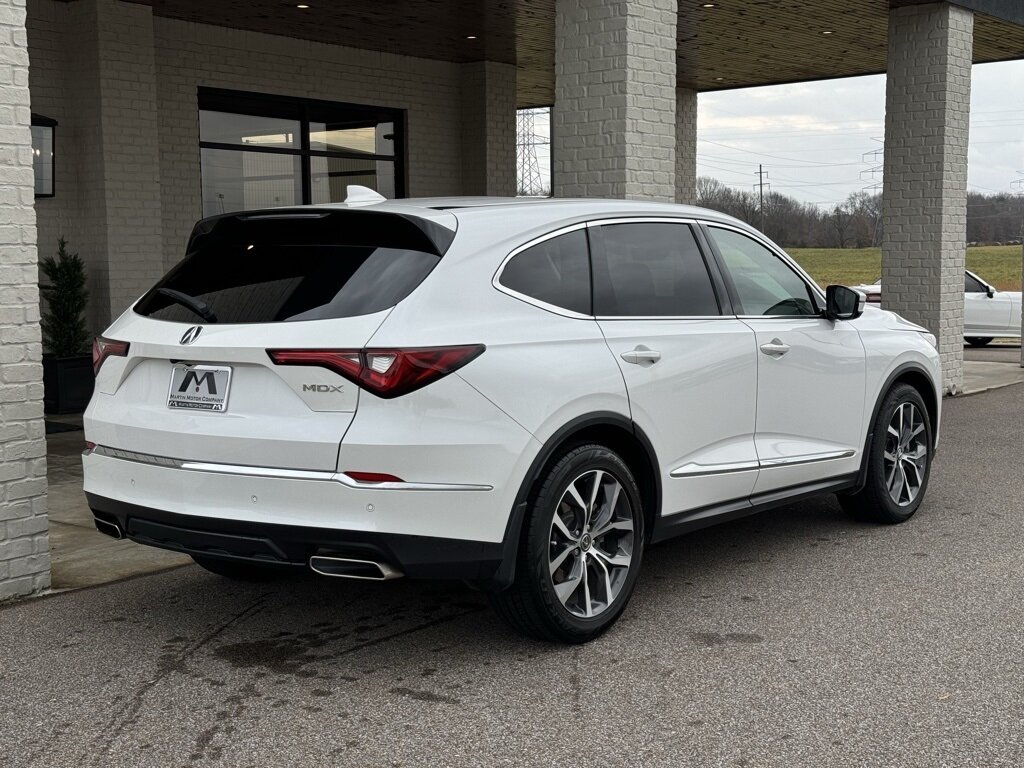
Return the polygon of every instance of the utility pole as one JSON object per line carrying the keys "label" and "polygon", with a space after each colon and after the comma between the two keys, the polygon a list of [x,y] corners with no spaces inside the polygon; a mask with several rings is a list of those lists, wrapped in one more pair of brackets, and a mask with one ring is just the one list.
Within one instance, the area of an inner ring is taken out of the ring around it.
{"label": "utility pole", "polygon": [[[766,173],[763,168],[763,164],[759,164],[757,173],[759,181],[754,185],[759,191],[759,203],[760,225],[760,229],[763,233],[765,229],[764,191],[766,185],[765,179]],[[770,191],[770,184],[766,184],[769,188]]]}

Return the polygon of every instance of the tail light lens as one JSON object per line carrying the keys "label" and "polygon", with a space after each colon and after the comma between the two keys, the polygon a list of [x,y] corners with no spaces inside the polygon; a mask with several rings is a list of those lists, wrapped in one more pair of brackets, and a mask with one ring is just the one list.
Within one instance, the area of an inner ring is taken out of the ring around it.
{"label": "tail light lens", "polygon": [[92,347],[92,363],[94,372],[94,376],[98,374],[104,362],[108,357],[115,356],[126,356],[130,346],[128,342],[119,341],[105,338],[100,336],[95,338]]}
{"label": "tail light lens", "polygon": [[419,389],[461,368],[484,352],[486,346],[479,345],[405,349],[318,350],[266,350],[272,361],[279,365],[305,365],[323,367],[331,370],[381,398],[392,399]]}

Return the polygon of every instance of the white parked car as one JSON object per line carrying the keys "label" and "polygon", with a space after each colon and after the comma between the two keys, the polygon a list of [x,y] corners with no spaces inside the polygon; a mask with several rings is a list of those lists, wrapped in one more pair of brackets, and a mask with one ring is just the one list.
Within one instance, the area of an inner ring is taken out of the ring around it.
{"label": "white parked car", "polygon": [[[967,343],[973,346],[985,346],[995,338],[1020,338],[1022,321],[1021,312],[1021,292],[999,291],[972,272],[965,270],[964,336]],[[865,294],[869,303],[881,303],[881,279],[872,284],[853,286]]]}
{"label": "white parked car", "polygon": [[838,285],[824,292],[776,246],[745,224],[716,212],[667,204],[594,200],[425,199],[247,212],[206,219],[196,226],[183,261],[108,328],[95,347],[96,389],[86,415],[85,489],[100,531],[188,554],[214,573],[244,578],[304,567],[324,575],[372,579],[415,577],[465,579],[486,588],[501,615],[521,631],[546,639],[581,643],[615,622],[633,591],[646,547],[675,535],[817,494],[837,493],[849,511],[890,524],[913,516],[924,496],[939,428],[941,375],[933,336]]}

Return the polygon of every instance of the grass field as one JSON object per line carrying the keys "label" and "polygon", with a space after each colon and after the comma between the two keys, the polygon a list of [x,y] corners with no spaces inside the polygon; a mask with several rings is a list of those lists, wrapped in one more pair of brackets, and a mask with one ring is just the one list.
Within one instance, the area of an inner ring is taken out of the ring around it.
{"label": "grass field", "polygon": [[[847,285],[873,283],[881,274],[881,256],[879,247],[862,249],[787,249],[788,253],[823,287],[833,283]],[[967,248],[967,268],[1000,290],[1021,290],[1021,267],[1022,253],[1021,246],[985,246]]]}

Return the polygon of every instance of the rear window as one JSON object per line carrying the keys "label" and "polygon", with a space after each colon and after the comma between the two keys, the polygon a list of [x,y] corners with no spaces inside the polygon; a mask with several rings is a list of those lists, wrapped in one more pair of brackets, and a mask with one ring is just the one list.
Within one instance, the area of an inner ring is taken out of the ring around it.
{"label": "rear window", "polygon": [[420,226],[406,218],[379,215],[367,222],[365,214],[322,215],[308,214],[291,217],[271,216],[249,216],[199,223],[184,260],[141,299],[134,309],[138,314],[172,322],[232,324],[283,322],[353,317],[389,309],[409,295],[436,266],[450,241],[437,244]]}

